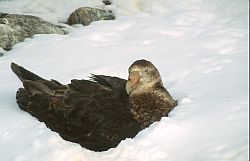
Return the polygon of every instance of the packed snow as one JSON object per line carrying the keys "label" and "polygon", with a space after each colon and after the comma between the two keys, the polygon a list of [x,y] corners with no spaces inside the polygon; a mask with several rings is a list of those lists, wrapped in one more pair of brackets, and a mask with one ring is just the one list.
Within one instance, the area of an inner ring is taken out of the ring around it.
{"label": "packed snow", "polygon": [[[87,26],[77,25],[66,28],[69,34],[65,35],[36,35],[14,46],[12,50],[4,54],[0,59],[0,161],[135,161],[245,161],[249,159],[248,128],[248,51],[248,24],[248,0],[157,0],[113,0],[113,4],[107,7],[115,12],[117,18],[113,21],[96,21]],[[19,109],[15,101],[15,92],[22,84],[10,69],[10,63],[15,62],[47,79],[54,78],[65,84],[70,82],[71,78],[87,79],[90,73],[110,75],[127,78],[127,69],[133,61],[143,58],[149,60],[159,69],[165,86],[171,94],[180,104],[170,113],[170,117],[165,117],[139,133],[135,138],[122,141],[117,147],[104,152],[93,152],[81,147],[80,145],[63,140],[57,133],[51,131],[41,122],[27,113]],[[69,14],[77,8],[83,6],[100,7],[105,8],[100,0],[22,0],[0,1],[0,12],[27,14],[41,17],[53,23],[62,23],[66,21]]]}

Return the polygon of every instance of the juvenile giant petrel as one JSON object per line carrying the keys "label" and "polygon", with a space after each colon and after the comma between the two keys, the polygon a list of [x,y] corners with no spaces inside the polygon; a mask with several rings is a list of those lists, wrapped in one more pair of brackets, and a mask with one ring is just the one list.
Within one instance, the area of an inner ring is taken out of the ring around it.
{"label": "juvenile giant petrel", "polygon": [[150,62],[146,60],[136,60],[129,68],[129,72],[128,81],[120,78],[101,75],[92,75],[92,80],[79,80],[73,79],[70,84],[64,85],[55,80],[46,80],[14,63],[11,64],[11,69],[23,83],[23,88],[19,88],[16,94],[17,103],[21,109],[30,113],[30,114],[46,124],[50,129],[60,134],[60,136],[66,140],[80,144],[81,146],[94,151],[104,151],[117,146],[120,142],[126,138],[133,138],[138,132],[147,127],[152,123],[161,119],[161,117],[166,116],[178,104],[172,98],[168,92],[164,87],[159,73],[155,66]]}

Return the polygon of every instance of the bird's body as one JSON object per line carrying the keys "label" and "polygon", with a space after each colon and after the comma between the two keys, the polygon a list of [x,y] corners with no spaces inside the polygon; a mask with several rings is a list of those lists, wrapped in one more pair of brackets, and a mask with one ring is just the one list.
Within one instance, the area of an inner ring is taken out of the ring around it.
{"label": "bird's body", "polygon": [[[13,71],[23,83],[24,87],[19,89],[16,96],[17,102],[21,109],[28,112],[33,116],[44,122],[52,130],[59,133],[63,139],[77,143],[86,148],[95,151],[103,151],[116,146],[124,139],[134,137],[138,132],[147,127],[152,123],[159,120],[163,116],[167,116],[170,111],[176,106],[176,102],[172,98],[164,87],[160,84],[154,86],[143,90],[136,90],[134,84],[140,82],[131,77],[132,82],[120,78],[101,75],[92,75],[92,80],[73,80],[67,85],[63,85],[57,81],[44,79],[16,64],[12,63],[11,67]],[[138,83],[138,89],[142,87]]]}

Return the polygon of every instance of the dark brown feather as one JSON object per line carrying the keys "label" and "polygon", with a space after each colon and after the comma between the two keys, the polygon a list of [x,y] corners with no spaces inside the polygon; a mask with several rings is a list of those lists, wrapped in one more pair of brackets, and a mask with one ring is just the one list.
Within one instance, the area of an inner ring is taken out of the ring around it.
{"label": "dark brown feather", "polygon": [[[13,63],[11,66],[14,71],[22,81],[24,84],[24,88],[20,88],[17,92],[16,98],[18,104],[21,109],[26,111],[46,124],[50,129],[59,133],[61,137],[66,140],[78,143],[88,149],[96,151],[103,151],[118,145],[120,141],[129,137],[133,137],[141,130],[140,126],[131,114],[129,109],[127,107],[128,98],[125,89],[126,80],[115,77],[111,77],[100,75],[91,75],[94,81],[84,80],[73,80],[67,86],[63,85],[56,81],[49,81],[42,78]],[[26,75],[28,76],[26,80]]]}

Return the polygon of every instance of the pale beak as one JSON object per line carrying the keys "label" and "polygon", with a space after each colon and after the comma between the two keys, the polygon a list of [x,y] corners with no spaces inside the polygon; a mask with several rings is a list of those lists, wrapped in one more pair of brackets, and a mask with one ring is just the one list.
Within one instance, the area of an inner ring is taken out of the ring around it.
{"label": "pale beak", "polygon": [[130,72],[127,83],[126,84],[126,88],[127,94],[130,94],[132,90],[133,91],[135,89],[140,81],[140,73],[137,71],[133,71],[135,72]]}

